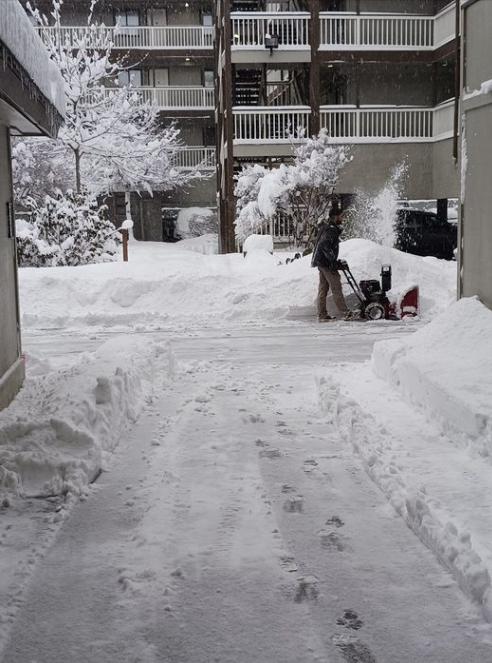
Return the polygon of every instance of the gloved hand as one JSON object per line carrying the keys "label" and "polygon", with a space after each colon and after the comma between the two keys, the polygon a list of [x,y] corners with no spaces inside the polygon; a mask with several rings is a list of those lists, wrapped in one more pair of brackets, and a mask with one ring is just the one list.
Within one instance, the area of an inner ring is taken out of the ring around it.
{"label": "gloved hand", "polygon": [[337,270],[343,270],[348,268],[348,263],[344,260],[338,260],[337,263]]}

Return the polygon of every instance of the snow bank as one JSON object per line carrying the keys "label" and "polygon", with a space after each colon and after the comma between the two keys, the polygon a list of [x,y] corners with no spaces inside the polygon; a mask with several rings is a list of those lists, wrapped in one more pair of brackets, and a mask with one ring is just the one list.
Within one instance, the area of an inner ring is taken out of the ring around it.
{"label": "snow bank", "polygon": [[243,255],[251,251],[259,250],[268,252],[273,254],[273,239],[271,235],[266,235],[250,234],[245,240],[243,246]]}
{"label": "snow bank", "polygon": [[29,356],[27,359],[27,379],[25,385],[10,407],[0,413],[0,494],[5,502],[9,495],[23,497],[65,495],[76,497],[85,494],[88,485],[98,473],[129,423],[136,419],[146,399],[150,395],[154,360],[161,350],[146,339],[117,337],[105,343],[92,355],[83,355],[79,365],[59,371],[52,371],[49,363],[34,359],[32,375]]}
{"label": "snow bank", "polygon": [[492,357],[490,351],[490,340],[492,336],[492,311],[486,308],[475,298],[467,298],[459,301],[426,326],[404,340],[381,341],[375,345],[372,358],[375,374],[397,387],[408,401],[425,409],[428,416],[438,421],[443,431],[462,446],[468,446],[482,456],[488,458],[492,457]]}
{"label": "snow bank", "polygon": [[[104,264],[39,270],[24,267],[19,273],[23,328],[94,326],[132,326],[134,330],[161,327],[170,323],[192,320],[199,324],[219,324],[223,320],[259,320],[277,323],[295,308],[313,308],[317,291],[318,272],[310,266],[310,255],[286,265],[278,263],[285,254],[276,254],[272,260],[245,260],[241,254],[207,255],[195,251],[199,247],[204,248],[207,238],[197,238],[197,245],[192,239],[174,244],[130,241],[129,261]],[[347,260],[357,280],[379,277],[382,263],[392,264],[394,292],[415,281],[420,285],[421,319],[428,320],[447,308],[455,300],[456,263],[409,255],[390,248],[384,248],[368,240],[354,239],[341,243],[340,257]]]}
{"label": "snow bank", "polygon": [[[436,555],[444,566],[452,573],[462,589],[482,610],[487,620],[492,622],[492,599],[491,578],[492,566],[486,563],[477,550],[469,531],[446,506],[428,494],[426,486],[410,481],[404,467],[406,451],[402,440],[395,442],[393,434],[380,424],[353,399],[341,394],[339,387],[331,380],[323,377],[318,380],[320,408],[328,415],[344,440],[351,445],[361,458],[367,472],[384,493],[398,514],[403,517],[407,524]],[[425,478],[425,472],[420,475],[420,482]]]}
{"label": "snow bank", "polygon": [[218,254],[218,235],[210,233],[202,236],[181,240],[175,244],[181,249],[207,255],[211,255]]}
{"label": "snow bank", "polygon": [[8,2],[2,2],[0,14],[0,41],[10,50],[44,95],[57,109],[61,115],[65,116],[66,109],[65,104],[64,81],[58,68],[50,59],[46,48],[30,21],[19,1],[15,0]]}

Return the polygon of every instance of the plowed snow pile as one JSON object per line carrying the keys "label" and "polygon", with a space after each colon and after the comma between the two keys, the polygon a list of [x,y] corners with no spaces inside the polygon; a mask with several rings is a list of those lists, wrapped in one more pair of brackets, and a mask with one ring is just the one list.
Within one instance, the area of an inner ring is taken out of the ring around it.
{"label": "plowed snow pile", "polygon": [[[23,328],[130,325],[137,331],[177,323],[202,325],[210,321],[217,325],[221,320],[276,322],[287,316],[291,307],[312,307],[315,301],[317,286],[317,270],[310,268],[310,256],[285,264],[288,254],[259,252],[250,253],[245,259],[241,254],[208,255],[184,249],[177,244],[131,242],[130,261],[71,268],[65,267],[41,270],[26,268],[19,271]],[[421,258],[383,247],[366,240],[354,239],[342,243],[340,257],[347,260],[357,280],[365,278],[379,278],[382,263],[392,264],[394,289],[399,290],[408,285],[416,283],[420,286],[422,320],[428,320],[447,308],[454,301],[456,264],[432,258]]]}

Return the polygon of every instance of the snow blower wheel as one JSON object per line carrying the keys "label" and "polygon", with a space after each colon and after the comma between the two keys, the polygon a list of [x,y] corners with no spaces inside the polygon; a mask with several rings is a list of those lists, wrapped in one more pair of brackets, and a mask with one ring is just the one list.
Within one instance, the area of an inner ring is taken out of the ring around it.
{"label": "snow blower wheel", "polygon": [[370,302],[363,310],[363,317],[368,320],[382,320],[386,318],[386,307],[382,304],[378,302]]}

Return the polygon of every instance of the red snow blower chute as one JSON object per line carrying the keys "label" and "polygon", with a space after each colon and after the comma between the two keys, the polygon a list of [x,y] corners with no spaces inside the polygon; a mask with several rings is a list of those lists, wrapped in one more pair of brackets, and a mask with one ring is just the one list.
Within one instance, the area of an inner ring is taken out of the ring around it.
{"label": "red snow blower chute", "polygon": [[402,293],[397,299],[391,302],[386,293],[392,289],[392,274],[391,265],[384,264],[381,268],[381,282],[376,279],[362,280],[357,283],[346,261],[340,260],[337,268],[344,273],[347,282],[361,303],[360,311],[361,317],[368,320],[399,319],[407,316],[416,317],[419,312],[419,291],[418,286],[412,286]]}

